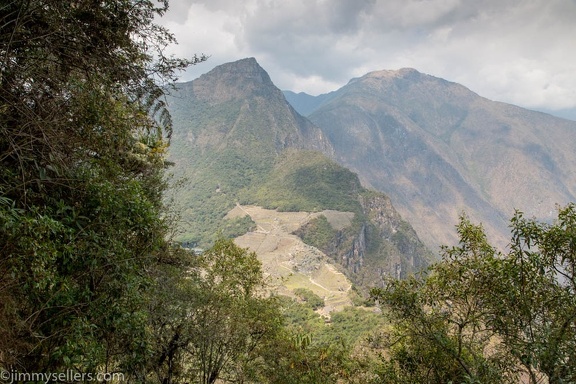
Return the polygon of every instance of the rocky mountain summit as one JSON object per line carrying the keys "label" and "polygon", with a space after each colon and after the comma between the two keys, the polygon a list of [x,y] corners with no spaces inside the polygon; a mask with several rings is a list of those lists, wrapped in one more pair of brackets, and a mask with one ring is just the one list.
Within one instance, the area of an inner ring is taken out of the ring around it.
{"label": "rocky mountain summit", "polygon": [[[170,104],[176,124],[174,145],[178,146],[182,144],[201,150],[231,148],[259,150],[261,155],[275,155],[286,148],[303,148],[330,152],[330,147],[320,129],[298,114],[286,100],[281,91],[273,84],[268,75],[259,65],[254,58],[248,58],[216,67],[210,72],[191,82],[180,84],[170,100]],[[259,146],[255,143],[250,141],[259,141]]]}

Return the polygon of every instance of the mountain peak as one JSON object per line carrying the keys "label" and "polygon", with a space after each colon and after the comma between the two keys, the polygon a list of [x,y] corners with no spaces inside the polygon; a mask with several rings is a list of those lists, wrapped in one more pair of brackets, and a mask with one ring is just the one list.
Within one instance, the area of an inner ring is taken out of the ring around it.
{"label": "mountain peak", "polygon": [[548,116],[483,98],[462,85],[407,68],[394,71],[384,70],[369,73],[336,91],[337,96],[319,105],[309,116],[310,120],[323,130],[334,150],[335,158],[370,183],[372,187],[389,195],[400,212],[417,230],[421,239],[434,248],[441,244],[453,244],[456,240],[453,227],[463,209],[475,221],[482,222],[488,233],[503,249],[507,242],[507,218],[513,215],[516,208],[543,220],[551,219],[555,203],[562,205],[574,200],[575,173],[565,172],[574,161],[575,122],[558,121]]}
{"label": "mountain peak", "polygon": [[406,78],[419,76],[423,74],[415,69],[411,68],[402,68],[397,70],[386,70],[374,71],[367,74],[363,77],[387,78]]}
{"label": "mountain peak", "polygon": [[[330,148],[326,144],[319,129],[299,115],[288,103],[282,92],[273,83],[268,74],[253,57],[219,65],[194,81],[182,85],[172,100],[174,119],[190,120],[190,109],[203,112],[194,118],[194,127],[187,132],[175,130],[175,135],[187,136],[189,146],[193,145],[201,151],[216,147],[223,148],[227,147],[249,152],[265,152],[272,158],[286,147],[298,147],[317,150]],[[215,122],[209,118],[215,115],[221,115]]]}
{"label": "mountain peak", "polygon": [[247,80],[266,85],[273,85],[273,84],[268,74],[258,63],[255,58],[251,57],[223,64],[216,67],[209,72],[201,76],[198,80],[208,80],[212,81],[217,78],[220,81],[232,78]]}
{"label": "mountain peak", "polygon": [[218,66],[213,69],[192,82],[193,92],[199,99],[211,102],[224,102],[228,100],[232,100],[245,99],[255,95],[274,94],[278,97],[281,93],[272,82],[268,74],[258,63],[255,58],[251,57],[232,62],[226,63]]}
{"label": "mountain peak", "polygon": [[351,84],[359,81],[372,80],[387,80],[389,81],[401,79],[413,80],[417,80],[424,76],[428,76],[412,68],[402,68],[397,70],[379,70],[370,72],[360,77],[351,79],[348,84]]}
{"label": "mountain peak", "polygon": [[373,80],[388,82],[403,82],[407,81],[416,83],[422,81],[439,80],[432,76],[422,73],[412,68],[403,68],[396,70],[383,70],[370,72],[359,79],[371,81],[369,80],[375,81]]}

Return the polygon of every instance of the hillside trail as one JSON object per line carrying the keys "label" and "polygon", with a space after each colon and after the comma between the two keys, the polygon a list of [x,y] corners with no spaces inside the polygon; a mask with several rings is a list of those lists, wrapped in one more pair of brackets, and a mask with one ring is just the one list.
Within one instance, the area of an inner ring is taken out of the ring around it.
{"label": "hillside trail", "polygon": [[294,297],[294,290],[298,288],[305,288],[309,289],[324,299],[325,307],[318,312],[328,316],[331,311],[340,311],[343,307],[352,305],[348,293],[352,287],[351,282],[337,268],[326,255],[316,248],[306,244],[297,236],[292,233],[318,215],[325,215],[334,226],[341,227],[349,224],[353,216],[351,212],[326,211],[313,213],[307,212],[280,212],[256,206],[243,206],[239,204],[227,214],[227,218],[243,217],[248,214],[256,224],[256,229],[239,237],[234,240],[237,245],[255,252],[262,263],[263,271],[273,289],[277,293]]}

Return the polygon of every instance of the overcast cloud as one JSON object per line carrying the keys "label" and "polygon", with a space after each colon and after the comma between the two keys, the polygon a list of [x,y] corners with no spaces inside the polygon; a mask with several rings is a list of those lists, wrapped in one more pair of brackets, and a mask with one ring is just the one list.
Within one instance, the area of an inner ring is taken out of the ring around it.
{"label": "overcast cloud", "polygon": [[191,68],[181,77],[183,81],[191,80],[220,64],[254,56],[279,88],[316,95],[337,89],[353,78],[375,70],[411,67],[425,73],[463,84],[484,97],[529,108],[554,110],[576,108],[576,0],[171,0],[170,10],[161,22],[175,34],[180,44],[171,51],[183,57],[204,53],[211,56],[208,61]]}

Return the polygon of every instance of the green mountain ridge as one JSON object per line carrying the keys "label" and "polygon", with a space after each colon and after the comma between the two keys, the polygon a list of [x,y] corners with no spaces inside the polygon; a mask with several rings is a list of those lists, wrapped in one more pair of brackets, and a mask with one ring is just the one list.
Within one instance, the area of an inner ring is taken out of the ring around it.
{"label": "green mountain ridge", "polygon": [[[247,59],[234,63],[226,64],[190,83],[182,84],[169,101],[174,123],[174,129],[170,151],[170,161],[174,162],[174,179],[181,182],[173,197],[182,213],[182,232],[179,241],[206,247],[218,236],[239,235],[251,228],[252,224],[248,218],[238,218],[232,223],[224,218],[237,203],[255,205],[287,211],[318,212],[324,210],[350,211],[355,213],[354,223],[349,229],[332,231],[333,238],[325,244],[324,249],[332,259],[344,266],[355,282],[366,286],[377,283],[383,276],[397,273],[397,269],[409,274],[429,262],[430,253],[419,241],[411,227],[401,219],[390,203],[381,208],[380,215],[388,215],[398,228],[393,231],[407,231],[405,237],[414,244],[405,255],[398,241],[382,237],[381,233],[392,231],[371,220],[370,211],[365,204],[367,197],[378,193],[365,190],[355,174],[337,164],[320,152],[330,153],[330,146],[320,130],[295,112],[254,59]],[[301,238],[308,239],[314,236],[314,228],[308,227],[301,230]],[[377,272],[368,274],[367,267]]]}
{"label": "green mountain ridge", "polygon": [[289,150],[280,156],[273,171],[264,184],[260,186],[254,195],[254,203],[272,209],[317,212],[323,210],[331,210],[354,213],[354,218],[350,226],[339,229],[334,228],[324,216],[313,219],[295,232],[305,242],[316,247],[345,268],[353,282],[365,287],[381,282],[385,276],[395,276],[400,278],[423,269],[433,259],[432,255],[420,241],[411,226],[401,218],[385,195],[362,187],[357,175],[335,163],[319,152],[313,152]]}
{"label": "green mountain ridge", "polygon": [[338,165],[319,152],[295,150],[288,150],[279,156],[273,170],[267,179],[254,193],[255,202],[267,208],[278,209],[282,211],[309,211],[314,212],[326,209],[345,211],[360,212],[360,207],[357,197],[363,189],[356,174]]}

